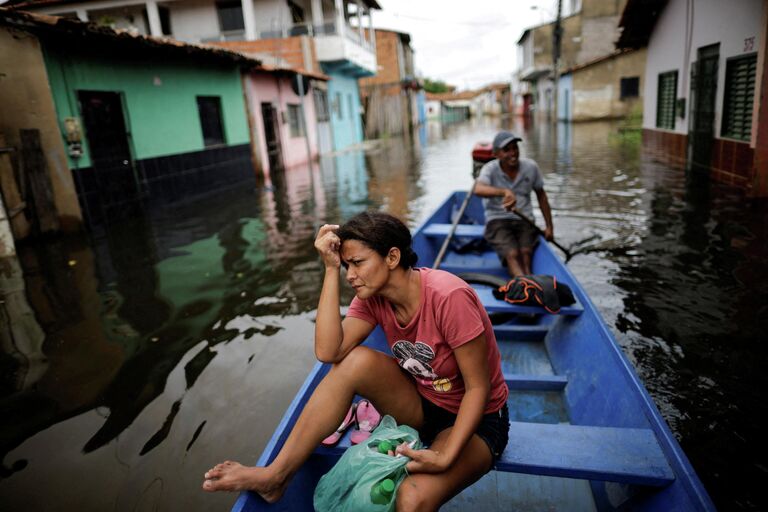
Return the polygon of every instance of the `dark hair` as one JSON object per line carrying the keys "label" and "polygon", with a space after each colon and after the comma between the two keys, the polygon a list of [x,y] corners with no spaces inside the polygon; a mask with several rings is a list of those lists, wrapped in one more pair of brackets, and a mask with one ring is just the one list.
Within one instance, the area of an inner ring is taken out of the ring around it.
{"label": "dark hair", "polygon": [[379,212],[361,212],[350,219],[339,228],[337,235],[342,243],[347,240],[358,240],[379,254],[383,257],[387,256],[391,248],[395,247],[399,249],[401,254],[399,266],[407,270],[415,265],[418,257],[411,247],[412,241],[410,232],[403,222],[391,215]]}

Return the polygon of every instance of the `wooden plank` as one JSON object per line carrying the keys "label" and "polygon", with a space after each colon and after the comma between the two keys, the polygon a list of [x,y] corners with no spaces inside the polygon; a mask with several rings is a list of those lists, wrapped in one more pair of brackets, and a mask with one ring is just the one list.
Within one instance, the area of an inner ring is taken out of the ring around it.
{"label": "wooden plank", "polygon": [[564,389],[568,382],[567,377],[559,375],[530,375],[504,374],[504,378],[510,390],[535,391],[560,391]]}
{"label": "wooden plank", "polygon": [[[21,197],[14,173],[9,151],[0,152],[0,190],[3,196],[7,213],[14,236],[17,241],[26,238],[30,232],[30,227],[24,214],[26,204]],[[0,133],[0,147],[5,146],[6,142],[4,135]]]}
{"label": "wooden plank", "polygon": [[549,331],[549,325],[502,324],[494,326],[494,332],[497,340],[533,341],[542,341],[546,336]]}
{"label": "wooden plank", "polygon": [[41,143],[39,129],[21,129],[20,134],[21,138],[23,167],[29,186],[29,200],[33,205],[36,222],[40,232],[45,233],[59,230],[59,220],[54,200],[51,180],[49,175],[45,155]]}
{"label": "wooden plank", "polygon": [[[483,238],[484,229],[484,225],[476,224],[458,224],[453,237]],[[447,236],[452,226],[451,224],[440,224],[437,223],[426,226],[422,231],[425,236],[435,238]]]}
{"label": "wooden plank", "polygon": [[648,429],[582,426],[572,425],[512,422],[509,431],[509,443],[496,466],[497,470],[522,473],[653,486],[663,486],[673,482],[675,476],[652,430]]}

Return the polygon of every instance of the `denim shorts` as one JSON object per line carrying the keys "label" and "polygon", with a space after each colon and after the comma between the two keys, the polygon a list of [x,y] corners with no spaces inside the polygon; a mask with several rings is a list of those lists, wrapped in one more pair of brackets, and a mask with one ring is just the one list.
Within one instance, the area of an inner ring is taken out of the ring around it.
{"label": "denim shorts", "polygon": [[[506,402],[501,409],[495,412],[483,415],[480,423],[475,433],[486,443],[490,450],[494,465],[503,452],[508,442],[508,434],[510,425],[508,408]],[[419,432],[422,441],[427,446],[431,444],[439,433],[455,424],[457,415],[434,404],[422,396],[421,398],[424,417],[424,423]]]}

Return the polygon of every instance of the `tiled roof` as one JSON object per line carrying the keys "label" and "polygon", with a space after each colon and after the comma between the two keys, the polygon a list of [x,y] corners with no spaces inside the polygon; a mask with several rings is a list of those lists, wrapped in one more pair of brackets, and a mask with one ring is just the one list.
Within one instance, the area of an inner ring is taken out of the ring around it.
{"label": "tiled roof", "polygon": [[79,38],[103,41],[134,48],[139,47],[161,51],[170,51],[180,54],[185,54],[254,67],[261,67],[261,61],[236,52],[210,46],[185,43],[167,38],[161,38],[138,34],[128,31],[101,26],[93,23],[86,23],[76,19],[30,13],[29,12],[12,10],[0,7],[0,25],[12,26],[18,28],[44,34],[75,39]]}
{"label": "tiled roof", "polygon": [[426,93],[426,99],[430,101],[444,101],[467,100],[472,99],[481,94],[477,91],[462,91],[464,92],[452,93]]}

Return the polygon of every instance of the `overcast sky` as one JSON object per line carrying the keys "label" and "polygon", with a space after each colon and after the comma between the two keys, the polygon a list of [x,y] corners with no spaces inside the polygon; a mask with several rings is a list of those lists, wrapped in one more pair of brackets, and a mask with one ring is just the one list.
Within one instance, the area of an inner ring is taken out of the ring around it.
{"label": "overcast sky", "polygon": [[[476,0],[465,2],[442,0],[377,0],[383,9],[372,13],[375,28],[392,29],[410,34],[417,73],[421,76],[443,80],[462,89],[474,88],[494,81],[508,81],[517,64],[517,50],[516,43],[525,28],[554,20],[557,0]],[[531,6],[540,7],[534,11]]]}

